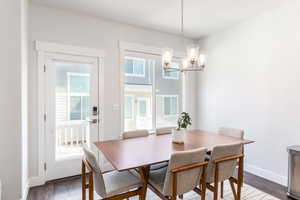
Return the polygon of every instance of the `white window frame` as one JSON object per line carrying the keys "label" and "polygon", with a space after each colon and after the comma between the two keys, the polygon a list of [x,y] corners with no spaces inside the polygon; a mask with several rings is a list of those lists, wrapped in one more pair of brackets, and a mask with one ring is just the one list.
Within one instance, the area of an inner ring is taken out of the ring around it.
{"label": "white window frame", "polygon": [[146,67],[146,60],[141,58],[133,57],[129,56],[125,56],[124,58],[125,60],[128,59],[142,61],[143,63],[143,74],[138,74],[134,73],[134,65],[133,68],[133,73],[127,73],[126,71],[125,75],[127,76],[134,77],[140,77],[144,78],[146,75],[146,71],[145,73]]}
{"label": "white window frame", "polygon": [[165,71],[162,66],[161,70],[162,68],[162,78],[164,79],[179,80],[179,72],[173,72],[176,73],[176,77],[168,76],[167,76]]}
{"label": "white window frame", "polygon": [[[145,97],[138,97],[137,100],[137,116],[140,118],[145,118],[149,117],[150,110],[148,108],[150,100],[149,101],[150,96],[149,98]],[[140,113],[140,101],[145,101],[146,103],[146,116],[141,116]]]}
{"label": "white window frame", "polygon": [[[71,111],[71,97],[73,96],[80,97],[81,101],[81,112],[82,110],[82,98],[84,97],[88,97],[90,96],[89,93],[73,93],[69,91],[71,91],[71,87],[70,82],[72,76],[74,77],[78,76],[77,77],[85,76],[83,77],[90,77],[90,74],[87,73],[67,72],[67,99],[68,107],[67,105],[68,110],[67,112],[68,116],[68,120],[72,120],[70,119]],[[81,115],[81,119],[78,121],[83,120]],[[75,121],[77,120],[73,120],[71,121]]]}
{"label": "white window frame", "polygon": [[[140,44],[121,41],[119,41],[119,45],[120,55],[119,59],[120,59],[119,63],[120,71],[120,89],[121,87],[120,96],[120,110],[121,120],[120,133],[124,132],[125,124],[124,112],[125,82],[125,60],[124,58],[129,54],[135,53],[139,53],[152,56],[162,56],[161,54],[163,51],[163,47],[159,47],[147,46]],[[182,102],[181,100],[182,110],[185,111],[186,109],[186,87],[187,87],[185,74],[182,74]],[[153,133],[156,128],[156,92],[154,87],[153,88],[152,108],[152,112],[153,130],[154,128]],[[175,50],[174,55],[175,58],[180,60],[180,59],[185,57],[185,52],[176,51]],[[153,85],[155,85],[155,78],[157,77],[153,77]],[[153,70],[154,74],[155,70]]]}
{"label": "white window frame", "polygon": [[125,118],[125,110],[124,113],[124,118],[122,119],[127,120],[134,120],[134,101],[135,99],[133,95],[125,95],[124,98],[124,102],[125,104],[125,99],[126,97],[130,97],[131,99],[131,106],[132,104],[131,111],[131,117],[129,118]]}
{"label": "white window frame", "polygon": [[[179,95],[161,95],[162,99],[163,99],[162,102],[163,115],[167,117],[171,116],[175,116],[179,114],[178,112],[179,110]],[[175,114],[165,114],[165,98],[174,98],[172,97],[176,97],[177,104],[177,108],[175,109],[177,109],[177,113]]]}

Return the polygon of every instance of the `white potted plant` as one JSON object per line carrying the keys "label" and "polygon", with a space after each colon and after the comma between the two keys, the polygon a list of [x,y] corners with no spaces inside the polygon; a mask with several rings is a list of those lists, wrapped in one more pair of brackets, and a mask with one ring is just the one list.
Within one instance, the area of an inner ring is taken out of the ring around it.
{"label": "white potted plant", "polygon": [[192,124],[191,122],[192,120],[188,113],[186,112],[182,112],[177,122],[178,127],[176,129],[172,129],[173,139],[172,139],[174,143],[184,143],[184,136],[187,130],[188,126]]}

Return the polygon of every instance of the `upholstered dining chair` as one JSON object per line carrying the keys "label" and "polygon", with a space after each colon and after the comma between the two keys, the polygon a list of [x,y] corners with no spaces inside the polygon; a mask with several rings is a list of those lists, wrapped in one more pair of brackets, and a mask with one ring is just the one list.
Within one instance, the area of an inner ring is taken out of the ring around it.
{"label": "upholstered dining chair", "polygon": [[131,131],[123,132],[122,136],[121,134],[122,139],[128,139],[133,138],[144,137],[149,136],[149,131],[145,129],[140,129],[142,130],[135,130]]}
{"label": "upholstered dining chair", "polygon": [[[128,171],[119,172],[115,170],[116,171],[111,171],[106,173],[102,173],[100,167],[94,154],[90,149],[85,146],[83,148],[84,156],[82,162],[82,200],[86,200],[86,191],[88,188],[89,194],[89,200],[94,200],[94,187],[96,192],[102,199],[111,200],[120,200],[139,195],[140,197],[145,194],[142,181],[139,178]],[[90,173],[87,184],[87,175],[86,177],[87,168]]]}
{"label": "upholstered dining chair", "polygon": [[[220,129],[219,127],[218,134],[228,136],[235,137],[240,139],[244,139],[244,130],[235,128],[223,127],[221,127]],[[224,193],[224,183],[222,180],[221,185],[221,196],[223,199]],[[233,174],[233,177],[237,179],[237,170],[235,170]]]}
{"label": "upholstered dining chair", "polygon": [[149,188],[155,193],[163,200],[176,200],[176,197],[183,194],[196,189],[196,185],[201,185],[201,189],[198,190],[201,195],[201,199],[205,200],[206,185],[205,183],[206,169],[208,162],[204,161],[206,152],[205,147],[200,149],[193,150],[187,151],[177,152],[171,155],[168,167],[163,169],[154,171],[150,171],[149,176]]}
{"label": "upholstered dining chair", "polygon": [[175,129],[177,127],[163,127],[165,128],[160,128],[156,129],[156,133],[155,131],[156,135],[160,135],[171,134],[172,133],[172,129]]}
{"label": "upholstered dining chair", "polygon": [[229,136],[234,137],[236,137],[242,139],[244,138],[244,130],[240,129],[232,128],[225,127],[221,127],[220,129],[219,127],[218,134]]}
{"label": "upholstered dining chair", "polygon": [[[206,182],[207,181],[206,187],[214,193],[214,200],[218,200],[218,195],[219,183],[229,179],[230,184],[235,200],[240,200],[241,196],[241,190],[243,179],[242,180],[243,174],[243,157],[244,159],[243,150],[243,143],[233,143],[235,144],[230,144],[215,146],[211,152],[210,159],[208,163],[207,174]],[[237,178],[234,178],[233,175],[237,165],[238,161],[238,173]],[[236,191],[234,183],[237,185],[237,191]],[[213,182],[213,186],[211,185]]]}
{"label": "upholstered dining chair", "polygon": [[[157,136],[162,135],[170,134],[172,133],[172,129],[177,128],[175,127],[163,127],[165,128],[160,128],[156,129],[155,133]],[[164,168],[166,168],[168,166],[168,162],[164,162],[162,163],[161,163],[154,165],[153,164],[150,168],[150,170],[154,171],[152,170],[158,170]]]}

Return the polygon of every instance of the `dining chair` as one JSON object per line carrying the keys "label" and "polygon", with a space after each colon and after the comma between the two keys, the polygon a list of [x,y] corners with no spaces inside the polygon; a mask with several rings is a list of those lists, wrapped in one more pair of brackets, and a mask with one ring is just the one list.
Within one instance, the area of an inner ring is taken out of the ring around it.
{"label": "dining chair", "polygon": [[160,128],[156,129],[156,135],[160,135],[171,134],[172,133],[172,129],[175,129],[177,127],[163,127],[165,128]]}
{"label": "dining chair", "polygon": [[[218,134],[228,136],[235,137],[240,139],[244,139],[244,130],[235,128],[223,127],[221,127],[220,129],[219,127]],[[222,180],[221,185],[221,196],[223,199],[224,193],[224,183]],[[236,178],[237,178],[237,176],[236,169],[233,174],[233,177]]]}
{"label": "dining chair", "polygon": [[182,195],[195,189],[197,185],[201,185],[201,189],[198,190],[201,195],[201,199],[205,200],[206,185],[205,183],[206,169],[208,162],[204,161],[206,152],[206,148],[201,148],[201,149],[186,151],[177,152],[172,154],[169,163],[168,167],[163,169],[154,171],[150,171],[149,176],[149,188],[155,193],[163,200],[176,200],[177,196]]}
{"label": "dining chair", "polygon": [[[163,127],[165,128],[160,128],[156,129],[155,133],[157,136],[162,135],[170,134],[172,133],[172,129],[177,128],[175,127]],[[158,170],[164,168],[166,168],[168,166],[168,162],[165,162],[157,164],[151,166],[150,169],[150,170],[154,171],[152,170]]]}
{"label": "dining chair", "polygon": [[[84,156],[82,160],[82,200],[86,200],[86,191],[88,188],[89,194],[89,200],[94,200],[94,187],[96,192],[102,199],[109,200],[120,200],[139,195],[140,199],[145,193],[141,179],[127,171],[120,172],[116,171],[116,170],[104,173],[100,169],[100,167],[94,154],[90,149],[85,146],[83,148]],[[87,169],[90,172],[88,180],[86,175]]]}
{"label": "dining chair", "polygon": [[244,137],[244,130],[240,129],[232,128],[225,127],[221,127],[220,129],[219,127],[218,134],[229,136],[238,138],[243,139]]}
{"label": "dining chair", "polygon": [[122,137],[122,139],[128,139],[133,138],[144,137],[149,136],[149,131],[144,129],[140,129],[142,130],[135,130],[131,131],[123,132]]}
{"label": "dining chair", "polygon": [[[243,180],[243,157],[244,159],[243,150],[243,143],[235,143],[233,144],[229,144],[216,146],[212,149],[211,154],[210,160],[208,162],[206,184],[207,189],[208,189],[214,193],[214,200],[218,200],[218,195],[219,183],[229,179],[230,184],[235,200],[240,200],[241,196],[241,188]],[[235,169],[238,161],[238,174],[237,178],[232,177]],[[234,183],[237,185],[237,191],[236,191]]]}

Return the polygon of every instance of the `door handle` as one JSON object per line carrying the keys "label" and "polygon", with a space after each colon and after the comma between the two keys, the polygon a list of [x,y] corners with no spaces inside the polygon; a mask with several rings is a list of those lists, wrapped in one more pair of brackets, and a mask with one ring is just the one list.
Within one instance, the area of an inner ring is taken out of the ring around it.
{"label": "door handle", "polygon": [[98,123],[98,119],[94,119],[90,120],[85,120],[91,124],[97,124]]}

